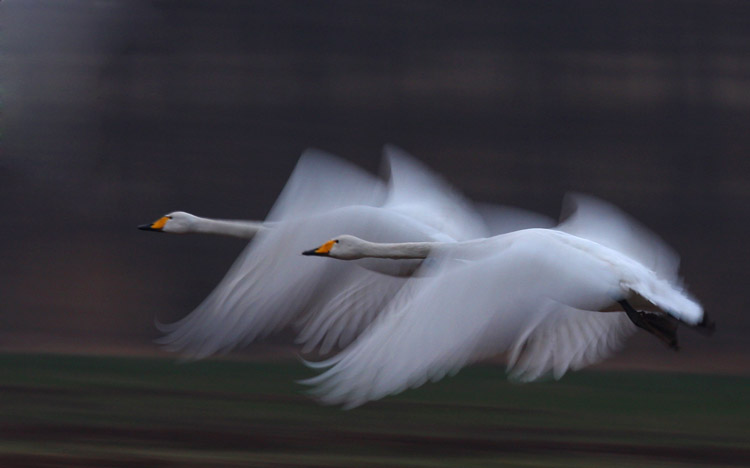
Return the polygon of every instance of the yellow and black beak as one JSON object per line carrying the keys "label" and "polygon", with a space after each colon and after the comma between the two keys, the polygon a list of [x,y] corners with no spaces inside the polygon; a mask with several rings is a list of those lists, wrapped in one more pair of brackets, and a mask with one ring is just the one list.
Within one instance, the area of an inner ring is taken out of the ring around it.
{"label": "yellow and black beak", "polygon": [[337,241],[331,240],[318,247],[318,248],[302,252],[302,255],[311,256],[329,256],[330,251],[333,246]]}
{"label": "yellow and black beak", "polygon": [[138,225],[138,229],[142,230],[159,232],[163,232],[163,228],[167,222],[171,217],[165,216],[150,224]]}

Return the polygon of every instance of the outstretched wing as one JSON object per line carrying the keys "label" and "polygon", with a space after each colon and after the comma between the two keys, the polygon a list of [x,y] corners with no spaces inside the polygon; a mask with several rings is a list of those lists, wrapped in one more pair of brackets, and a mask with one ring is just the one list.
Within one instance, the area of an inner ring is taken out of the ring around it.
{"label": "outstretched wing", "polygon": [[313,218],[304,218],[277,223],[270,231],[260,233],[242,253],[220,283],[199,306],[184,318],[174,323],[159,327],[167,334],[157,341],[173,351],[181,351],[195,358],[201,358],[214,353],[226,351],[279,330],[288,324],[314,300],[324,301],[325,289],[317,288],[322,276],[333,282],[342,280],[347,265],[309,261],[299,254],[308,246],[307,235],[326,238],[339,231],[326,229],[326,215]]}
{"label": "outstretched wing", "polygon": [[559,307],[540,314],[536,321],[529,324],[512,346],[508,360],[508,369],[512,379],[525,382],[535,380],[551,372],[555,379],[561,378],[568,369],[577,370],[603,360],[622,347],[626,338],[636,331],[636,327],[624,313],[605,313],[575,309],[568,307]]}
{"label": "outstretched wing", "polygon": [[315,149],[306,149],[300,157],[290,177],[265,220],[273,222],[304,217],[310,217],[317,214],[331,211],[342,207],[356,205],[379,206],[383,203],[386,195],[386,185],[378,178],[356,166],[331,154]]}
{"label": "outstretched wing", "polygon": [[404,151],[392,145],[385,145],[383,152],[383,159],[389,176],[388,195],[384,205],[424,224],[439,233],[444,241],[474,239],[489,236],[489,230],[473,204],[441,177]]}
{"label": "outstretched wing", "polygon": [[674,283],[678,283],[679,255],[659,237],[637,221],[616,207],[602,200],[587,195],[572,193],[566,195],[563,202],[563,214],[571,213],[556,229],[596,242],[626,255],[654,271],[660,277]]}
{"label": "outstretched wing", "polygon": [[377,316],[404,285],[407,281],[406,277],[390,276],[358,268],[354,268],[344,282],[338,284],[341,290],[319,308],[304,315],[298,325],[300,329],[297,337],[296,342],[304,345],[302,351],[306,353],[318,348],[319,353],[326,354],[336,347],[343,348],[350,344]]}

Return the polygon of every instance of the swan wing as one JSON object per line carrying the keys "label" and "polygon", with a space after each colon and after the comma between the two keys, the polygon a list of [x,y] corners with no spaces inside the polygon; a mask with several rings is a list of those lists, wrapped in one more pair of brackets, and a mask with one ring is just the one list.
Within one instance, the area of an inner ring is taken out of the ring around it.
{"label": "swan wing", "polygon": [[386,206],[430,226],[451,239],[459,241],[488,237],[528,228],[551,228],[557,224],[553,219],[540,214],[514,207],[475,203],[465,197],[440,176],[400,148],[387,144],[384,148],[385,171],[390,174]]}
{"label": "swan wing", "polygon": [[[569,308],[596,310],[609,303],[619,290],[618,277],[605,264],[565,246],[555,249],[543,249],[532,239],[509,242],[493,249],[499,252],[483,260],[465,263],[453,261],[447,254],[441,274],[410,280],[373,324],[351,345],[338,355],[322,364],[331,368],[305,383],[315,386],[312,392],[325,402],[350,407],[435,380],[456,372],[469,363],[494,354],[510,351],[527,330],[547,317]],[[579,336],[570,334],[567,339],[577,341],[566,346],[580,347]],[[547,358],[543,353],[531,353],[530,358]],[[567,357],[577,364],[583,364],[583,360],[576,361],[574,352]],[[555,349],[551,353],[561,359],[566,355]]]}
{"label": "swan wing", "polygon": [[224,352],[267,335],[282,328],[291,322],[303,308],[315,298],[324,301],[325,289],[316,290],[321,274],[333,281],[341,277],[346,265],[328,265],[317,262],[304,261],[299,252],[305,249],[304,234],[328,236],[334,235],[317,221],[326,219],[325,215],[311,218],[298,218],[276,224],[273,229],[262,233],[244,250],[219,284],[199,306],[184,318],[174,323],[160,327],[166,334],[158,341],[171,351],[181,351],[195,358],[201,358],[219,352]]}
{"label": "swan wing", "polygon": [[636,327],[624,313],[605,313],[575,309],[568,307],[551,308],[544,313],[539,314],[537,319],[529,324],[511,347],[508,358],[508,369],[512,379],[524,382],[535,380],[551,372],[555,379],[560,379],[568,369],[577,370],[603,360],[622,347],[626,338],[636,331]]}
{"label": "swan wing", "polygon": [[464,240],[487,237],[489,233],[483,219],[477,212],[472,202],[455,189],[440,176],[400,148],[387,144],[383,149],[384,171],[389,173],[388,195],[385,206],[401,213],[434,229],[443,236],[445,240]]}
{"label": "swan wing", "polygon": [[298,217],[308,217],[318,213],[328,212],[344,206],[359,205],[380,206],[386,197],[385,184],[378,178],[356,166],[331,154],[315,149],[308,149],[303,152],[286,184],[267,217],[265,221],[278,221]]}
{"label": "swan wing", "polygon": [[563,214],[570,213],[557,229],[570,234],[591,240],[628,256],[654,271],[659,276],[674,283],[678,282],[679,255],[659,237],[637,221],[616,207],[604,201],[591,196],[573,193],[566,194],[563,204]]}
{"label": "swan wing", "polygon": [[302,351],[306,353],[318,348],[319,353],[325,354],[331,351],[334,347],[343,348],[350,344],[377,316],[391,298],[395,296],[408,280],[403,277],[389,276],[358,268],[354,268],[341,288],[330,301],[313,313],[306,314],[298,325],[300,329],[297,337],[296,342],[304,345]]}

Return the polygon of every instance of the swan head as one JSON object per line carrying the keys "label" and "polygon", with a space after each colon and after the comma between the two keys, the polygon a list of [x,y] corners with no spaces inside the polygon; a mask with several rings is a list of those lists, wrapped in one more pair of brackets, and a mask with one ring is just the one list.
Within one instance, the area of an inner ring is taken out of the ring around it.
{"label": "swan head", "polygon": [[138,226],[138,229],[157,232],[179,233],[178,234],[190,232],[193,225],[197,217],[185,212],[177,211],[168,214],[151,223]]}
{"label": "swan head", "polygon": [[312,256],[322,256],[345,260],[351,260],[363,258],[362,248],[367,242],[354,236],[348,235],[340,235],[328,241],[316,248],[302,252],[303,255]]}

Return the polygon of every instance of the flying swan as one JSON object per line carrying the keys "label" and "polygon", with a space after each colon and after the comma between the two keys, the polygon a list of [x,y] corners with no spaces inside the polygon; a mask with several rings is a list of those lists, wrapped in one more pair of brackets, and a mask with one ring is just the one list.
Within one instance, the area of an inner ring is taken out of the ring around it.
{"label": "flying swan", "polygon": [[347,348],[329,360],[309,365],[328,370],[303,382],[315,387],[310,391],[326,403],[353,407],[453,374],[469,363],[496,354],[507,352],[511,376],[525,382],[550,373],[558,379],[569,369],[576,369],[601,360],[620,346],[623,340],[639,326],[677,349],[676,327],[679,322],[709,333],[713,329],[700,304],[681,287],[677,274],[678,258],[662,241],[614,207],[591,197],[571,196],[567,202],[577,208],[572,216],[555,229],[525,229],[489,238],[450,243],[436,242],[382,243],[367,241],[352,235],[340,235],[303,254],[345,260],[368,258],[400,260],[428,259],[431,273],[402,287],[370,327]]}
{"label": "flying swan", "polygon": [[390,173],[388,186],[377,178],[333,156],[311,149],[304,153],[268,217],[263,222],[207,219],[180,212],[173,212],[138,228],[157,232],[218,234],[250,239],[250,243],[220,283],[196,309],[184,318],[172,324],[158,325],[166,334],[158,341],[170,349],[197,358],[243,346],[291,324],[298,327],[297,340],[305,352],[317,349],[322,353],[348,345],[375,317],[421,264],[421,260],[394,262],[388,260],[366,259],[350,263],[305,259],[298,254],[312,238],[330,237],[340,232],[348,232],[383,242],[428,241],[452,242],[485,237],[494,233],[511,231],[521,226],[546,224],[544,218],[504,211],[481,215],[474,211],[473,205],[437,176],[401,150],[387,145],[383,154]]}

